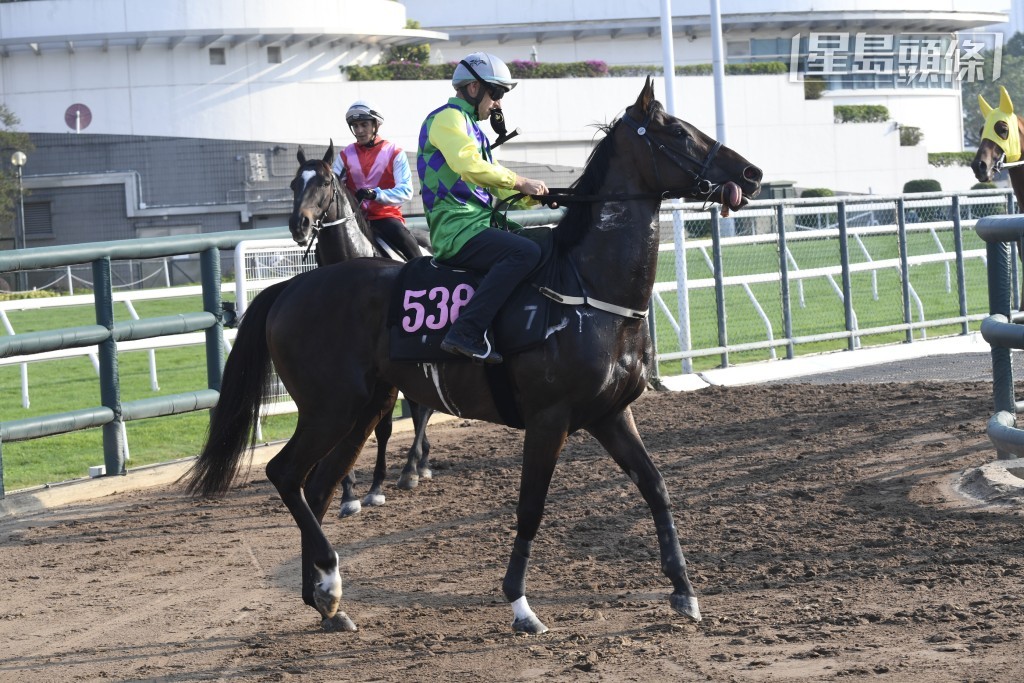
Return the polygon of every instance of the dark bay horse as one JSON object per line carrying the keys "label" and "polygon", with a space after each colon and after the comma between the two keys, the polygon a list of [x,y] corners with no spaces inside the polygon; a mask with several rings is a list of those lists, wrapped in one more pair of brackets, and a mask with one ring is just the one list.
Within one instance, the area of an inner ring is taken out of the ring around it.
{"label": "dark bay horse", "polygon": [[[976,178],[980,182],[991,182],[997,173],[1005,167],[1016,199],[1018,213],[1024,206],[1024,161],[1021,157],[1021,146],[1024,139],[1024,120],[1014,112],[1013,104],[1005,87],[1000,86],[1000,101],[998,107],[993,107],[979,94],[979,105],[985,122],[980,133],[981,140],[971,166]],[[1018,242],[1017,246],[1020,257],[1024,262],[1024,242]],[[1024,307],[1024,283],[1022,283],[1021,304]]]}
{"label": "dark bay horse", "polygon": [[[526,576],[532,545],[540,524],[551,478],[568,435],[582,428],[594,436],[637,487],[652,511],[663,571],[673,586],[669,604],[680,614],[699,622],[700,612],[674,525],[667,486],[638,433],[629,405],[644,392],[654,358],[646,312],[654,289],[659,238],[659,210],[663,197],[682,197],[721,202],[736,211],[760,190],[761,171],[738,154],[663,110],[649,78],[636,101],[606,131],[572,190],[590,202],[572,204],[554,231],[556,256],[573,262],[592,305],[565,306],[566,325],[553,329],[541,346],[507,357],[502,366],[525,426],[516,533],[502,588],[513,609],[515,632],[541,633],[548,630],[528,606]],[[392,410],[397,387],[418,402],[468,418],[504,423],[490,389],[485,366],[462,360],[439,363],[403,363],[390,361],[386,311],[401,266],[377,259],[356,259],[309,272],[264,290],[250,305],[226,365],[220,402],[213,416],[210,439],[186,478],[191,492],[215,496],[228,490],[249,443],[251,427],[271,358],[299,409],[296,433],[265,470],[301,530],[303,600],[322,614],[322,628],[354,630],[356,626],[340,609],[342,590],[338,556],[320,526],[339,479],[350,470],[374,426]],[[625,315],[604,310],[603,301],[639,314]]]}
{"label": "dark bay horse", "polygon": [[[290,187],[293,193],[293,211],[289,218],[289,228],[294,241],[301,246],[314,245],[318,267],[363,257],[402,258],[393,249],[388,254],[358,208],[359,202],[331,170],[335,152],[332,140],[322,159],[307,159],[301,146],[297,153],[299,167]],[[393,430],[392,415],[383,417],[376,427],[377,455],[371,487],[361,502],[354,492],[354,478],[350,471],[343,479],[340,516],[345,517],[358,513],[362,505],[373,506],[384,504],[386,499],[383,488],[386,472],[386,447]],[[415,432],[414,438],[397,486],[406,490],[415,488],[421,479],[429,479],[433,476],[429,464],[430,445],[426,433],[426,426],[434,410],[410,401],[409,405]]]}

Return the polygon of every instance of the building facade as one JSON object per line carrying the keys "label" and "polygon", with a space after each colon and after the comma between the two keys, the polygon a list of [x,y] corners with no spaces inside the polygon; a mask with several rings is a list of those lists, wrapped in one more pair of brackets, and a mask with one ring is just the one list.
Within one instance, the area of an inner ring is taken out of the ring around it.
{"label": "building facade", "polygon": [[[433,61],[453,62],[470,51],[487,50],[505,58],[550,62],[598,59],[612,65],[660,66],[663,62],[659,1],[526,0],[514,6],[489,0],[457,5],[431,0],[290,0],[175,0],[25,0],[0,4],[0,99],[38,144],[24,169],[29,246],[282,224],[297,145],[316,151],[352,141],[342,114],[353,100],[366,99],[386,116],[382,134],[413,153],[422,118],[451,95],[450,85],[440,81],[349,82],[341,67],[377,63],[390,46],[430,43]],[[793,74],[725,77],[726,142],[766,170],[766,180],[852,192],[896,192],[905,181],[928,176],[927,153],[961,150],[961,109],[957,81],[940,78],[948,64],[940,61],[928,75],[901,82],[893,73],[827,74],[821,98],[805,99],[803,78],[814,69],[818,47],[811,35],[847,35],[846,58],[854,58],[857,36],[922,36],[948,49],[958,32],[1002,22],[1008,0],[909,0],[895,5],[885,0],[721,0],[726,58],[731,63],[793,59]],[[536,79],[525,82],[503,102],[509,123],[524,133],[499,149],[503,163],[533,165],[529,174],[562,186],[584,162],[594,142],[596,124],[611,122],[637,96],[643,76],[596,79]],[[673,8],[674,51],[677,64],[710,63],[711,45],[708,3],[675,1]],[[674,79],[676,113],[709,133],[715,130],[713,79],[709,75]],[[884,123],[836,125],[834,104],[885,104],[892,118]],[[83,195],[105,196],[121,217],[99,229],[80,219]],[[901,146],[900,126],[918,127],[925,134],[921,146]],[[901,47],[895,42],[874,56],[899,60]],[[158,151],[131,153],[142,140]],[[407,17],[420,21],[423,29],[405,29]],[[656,78],[657,93],[664,98],[665,82]]]}

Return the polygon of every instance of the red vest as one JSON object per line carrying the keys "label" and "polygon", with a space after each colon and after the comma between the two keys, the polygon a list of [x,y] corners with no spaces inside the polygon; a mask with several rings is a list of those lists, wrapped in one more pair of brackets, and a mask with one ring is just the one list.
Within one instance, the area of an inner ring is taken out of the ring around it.
{"label": "red vest", "polygon": [[[378,138],[377,144],[370,148],[354,143],[345,148],[340,155],[346,169],[345,182],[347,186],[353,193],[362,188],[373,188],[389,189],[395,187],[393,165],[396,155],[401,153],[398,147],[388,141]],[[391,216],[404,221],[400,206],[387,205],[374,201],[366,200],[361,203],[361,208],[369,221]]]}

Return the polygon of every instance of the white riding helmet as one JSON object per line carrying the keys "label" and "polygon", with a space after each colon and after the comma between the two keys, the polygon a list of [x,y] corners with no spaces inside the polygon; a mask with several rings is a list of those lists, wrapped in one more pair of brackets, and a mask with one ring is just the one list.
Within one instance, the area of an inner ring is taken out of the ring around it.
{"label": "white riding helmet", "polygon": [[378,126],[384,122],[383,117],[366,102],[359,99],[351,105],[346,113],[345,118],[346,122],[351,126],[355,121],[364,120],[375,121]]}
{"label": "white riding helmet", "polygon": [[[454,71],[452,85],[458,88],[479,79],[486,82],[503,87],[511,91],[518,83],[513,78],[507,65],[499,57],[483,52],[475,52],[464,57]],[[466,63],[470,66],[472,71],[466,67]],[[471,72],[476,71],[476,76]]]}

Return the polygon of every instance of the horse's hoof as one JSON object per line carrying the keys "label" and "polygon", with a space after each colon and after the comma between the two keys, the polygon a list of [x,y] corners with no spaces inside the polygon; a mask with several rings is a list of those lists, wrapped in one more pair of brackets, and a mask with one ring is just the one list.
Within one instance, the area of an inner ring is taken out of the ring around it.
{"label": "horse's hoof", "polygon": [[321,629],[326,632],[357,632],[358,628],[353,621],[349,618],[347,614],[339,611],[329,618],[324,618],[321,623]]}
{"label": "horse's hoof", "polygon": [[432,471],[430,467],[419,468],[418,473],[420,480],[432,480]]}
{"label": "horse's hoof", "polygon": [[420,477],[417,473],[405,473],[403,472],[398,481],[397,485],[399,489],[406,490],[411,490],[417,487]]}
{"label": "horse's hoof", "polygon": [[339,515],[340,518],[344,518],[352,516],[360,512],[362,505],[359,500],[354,500],[350,501],[346,501],[341,504]]}
{"label": "horse's hoof", "polygon": [[513,630],[518,633],[535,634],[541,634],[546,633],[549,629],[535,616],[531,615],[529,616],[515,619],[512,624]]}
{"label": "horse's hoof", "polygon": [[696,597],[683,595],[672,594],[670,597],[670,604],[673,610],[678,613],[689,618],[695,623],[699,623],[702,618]]}
{"label": "horse's hoof", "polygon": [[368,507],[380,506],[386,503],[386,498],[384,494],[377,493],[379,494],[368,494],[363,498],[362,504]]}

